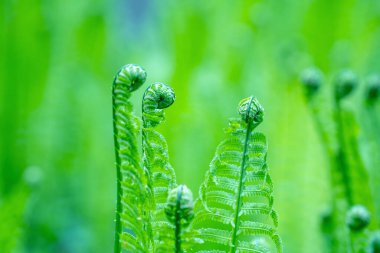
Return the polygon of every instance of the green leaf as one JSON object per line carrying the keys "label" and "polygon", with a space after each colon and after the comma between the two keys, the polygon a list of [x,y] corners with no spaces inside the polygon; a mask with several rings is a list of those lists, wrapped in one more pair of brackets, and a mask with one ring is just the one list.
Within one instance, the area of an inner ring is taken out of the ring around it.
{"label": "green leaf", "polygon": [[272,249],[282,253],[282,243],[276,231],[278,220],[276,212],[272,210],[273,200],[272,191],[273,187],[266,162],[267,147],[265,135],[252,131],[263,121],[263,109],[255,98],[251,97],[240,101],[239,112],[242,118],[230,120],[229,126],[226,130],[227,137],[218,147],[205,180],[200,189],[200,197],[195,206],[195,217],[191,228],[199,233],[199,243],[194,245],[191,252],[273,252]]}
{"label": "green leaf", "polygon": [[117,203],[116,218],[115,241],[115,252],[118,253],[123,249],[132,252],[147,252],[149,244],[149,239],[147,233],[147,216],[145,212],[145,189],[147,184],[147,180],[140,164],[140,158],[137,141],[140,130],[140,121],[132,112],[132,106],[129,100],[131,93],[140,87],[145,81],[146,77],[146,73],[143,68],[137,65],[129,64],[121,68],[114,80],[113,85],[113,121],[117,176]]}

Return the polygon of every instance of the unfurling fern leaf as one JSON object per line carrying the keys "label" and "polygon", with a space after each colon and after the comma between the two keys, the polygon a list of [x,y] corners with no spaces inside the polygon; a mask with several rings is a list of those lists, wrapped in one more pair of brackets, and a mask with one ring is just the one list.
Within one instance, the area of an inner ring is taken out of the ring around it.
{"label": "unfurling fern leaf", "polygon": [[147,235],[147,222],[148,217],[144,211],[145,193],[147,182],[140,164],[137,140],[137,135],[140,130],[140,120],[132,113],[132,106],[129,100],[131,93],[140,87],[146,81],[146,72],[139,65],[128,64],[121,68],[114,80],[113,85],[113,124],[116,160],[117,176],[117,201],[115,239],[115,252],[119,253],[123,249],[127,252],[147,252],[149,244],[149,239]]}
{"label": "unfurling fern leaf", "polygon": [[348,227],[350,231],[351,251],[353,253],[362,253],[367,252],[368,243],[369,235],[368,226],[370,223],[370,214],[366,207],[361,205],[356,205],[351,207],[346,216],[346,222]]}
{"label": "unfurling fern leaf", "polygon": [[165,213],[168,221],[170,222],[169,225],[161,226],[160,243],[157,248],[156,252],[163,253],[180,253],[185,252],[183,247],[189,240],[189,235],[187,229],[190,223],[194,216],[193,213],[193,196],[191,191],[184,185],[180,185],[169,192],[165,209]]}
{"label": "unfurling fern leaf", "polygon": [[272,191],[273,187],[266,162],[267,145],[265,136],[253,130],[263,121],[263,109],[257,100],[252,96],[241,101],[239,107],[239,113],[242,119],[232,119],[226,131],[227,137],[218,147],[205,180],[200,189],[200,197],[195,206],[195,216],[192,226],[193,230],[199,233],[200,244],[195,244],[191,252],[206,252],[210,253],[225,252],[258,252],[273,252],[274,247],[278,252],[282,252],[282,243],[276,231],[278,221],[276,212],[272,209],[273,201]]}
{"label": "unfurling fern leaf", "polygon": [[[165,237],[167,232],[167,228],[171,228],[172,224],[167,219],[164,210],[169,192],[176,186],[175,173],[169,162],[168,150],[165,138],[153,128],[164,120],[164,109],[170,106],[175,101],[175,95],[173,91],[168,85],[161,83],[154,83],[145,91],[143,101],[143,129],[142,133],[143,147],[143,161],[145,174],[149,181],[147,192],[150,197],[146,199],[149,206],[149,210],[153,210],[151,214],[151,227],[155,244],[150,251],[157,252],[160,245],[161,239]],[[168,243],[164,241],[162,243]]]}

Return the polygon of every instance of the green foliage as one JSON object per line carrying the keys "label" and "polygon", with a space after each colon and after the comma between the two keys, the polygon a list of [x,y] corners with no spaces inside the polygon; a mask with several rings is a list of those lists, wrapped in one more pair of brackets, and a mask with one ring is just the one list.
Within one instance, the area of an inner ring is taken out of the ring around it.
{"label": "green foliage", "polygon": [[[147,86],[157,80],[170,83],[179,98],[173,107],[166,111],[166,123],[155,129],[165,136],[170,148],[170,161],[176,171],[176,182],[186,184],[193,192],[195,198],[217,144],[222,138],[226,118],[234,114],[234,104],[247,94],[255,94],[268,112],[260,129],[267,137],[270,147],[268,162],[275,183],[275,209],[282,215],[278,230],[284,242],[284,252],[299,253],[311,252],[315,253],[330,252],[324,246],[319,221],[321,215],[330,221],[332,213],[339,217],[344,227],[345,213],[332,208],[333,195],[345,198],[341,187],[333,187],[330,176],[331,168],[337,167],[335,156],[326,153],[336,154],[335,122],[332,118],[333,77],[342,68],[355,70],[359,81],[352,94],[344,98],[342,106],[353,112],[356,146],[368,172],[375,213],[368,207],[372,220],[369,231],[379,228],[380,211],[380,108],[379,98],[367,103],[368,76],[380,73],[379,1],[369,0],[306,1],[288,0],[223,1],[217,0],[130,0],[58,1],[2,0],[0,4],[0,199],[0,211],[3,221],[0,230],[0,237],[10,246],[5,252],[19,253],[82,252],[100,253],[109,252],[113,245],[115,183],[112,132],[109,76],[126,61],[143,63],[150,70],[146,85],[133,93],[131,101],[139,116],[142,95]],[[318,66],[324,77],[320,88],[311,101],[305,104],[301,85],[296,85],[300,73],[306,66]],[[32,167],[40,169],[44,179],[40,187],[18,193],[18,187],[23,180],[24,171]],[[313,102],[319,116],[317,120],[307,114]],[[266,240],[255,240],[256,246],[268,247]],[[324,127],[313,127],[313,120]],[[327,137],[317,138],[321,130]],[[365,189],[365,180],[357,184]]]}
{"label": "green foliage", "polygon": [[166,141],[162,134],[161,134],[153,128],[164,120],[164,109],[173,104],[175,97],[174,91],[170,87],[165,84],[159,83],[154,83],[147,88],[143,96],[142,111],[143,127],[142,132],[143,162],[145,174],[148,179],[148,184],[147,193],[148,191],[147,206],[151,211],[150,224],[154,241],[151,251],[156,252],[167,252],[161,247],[167,247],[174,244],[169,244],[162,238],[172,238],[173,233],[167,231],[173,229],[173,225],[167,220],[165,213],[165,208],[169,192],[176,186],[176,182],[175,173],[169,161],[168,149]]}
{"label": "green foliage", "polygon": [[[272,252],[274,246],[265,241],[271,239],[278,252],[282,252],[282,243],[276,231],[278,223],[277,215],[273,208],[273,186],[266,162],[267,145],[265,135],[253,131],[263,120],[263,108],[254,96],[244,99],[239,104],[240,119],[232,119],[226,132],[229,137],[219,145],[206,178],[200,189],[200,196],[193,214],[193,199],[191,191],[184,185],[176,186],[175,173],[169,161],[167,144],[164,137],[153,128],[164,120],[164,109],[173,104],[176,96],[170,87],[162,83],[155,83],[149,86],[144,93],[142,107],[142,119],[143,123],[142,134],[143,166],[141,166],[136,142],[139,131],[139,122],[132,112],[132,108],[128,100],[130,93],[138,88],[145,81],[146,73],[140,66],[130,64],[123,67],[115,78],[113,91],[115,144],[118,181],[117,187],[118,191],[117,207],[115,252],[151,252]],[[194,223],[189,226],[194,216]]]}
{"label": "green foliage", "polygon": [[370,215],[368,210],[363,206],[359,205],[355,205],[348,211],[346,219],[348,228],[350,229],[351,248],[351,252],[356,253],[366,253],[368,246],[368,232],[366,229],[370,222]]}
{"label": "green foliage", "polygon": [[[369,233],[362,230],[369,225],[369,221],[370,213],[374,214],[378,212],[375,207],[369,171],[360,152],[359,135],[360,126],[356,119],[352,108],[348,107],[346,98],[354,92],[358,85],[359,81],[356,75],[351,70],[346,70],[339,73],[339,75],[335,78],[333,90],[327,92],[332,105],[330,108],[332,117],[325,119],[328,112],[325,107],[319,103],[313,103],[310,96],[307,97],[309,105],[312,110],[317,129],[325,146],[326,153],[330,161],[330,177],[332,193],[331,212],[322,221],[322,226],[327,246],[327,250],[333,252],[346,252],[350,249],[353,252],[365,252],[367,247]],[[368,105],[372,104],[376,99],[376,78],[371,77],[365,96]],[[350,231],[350,238],[342,217],[342,213],[347,213],[347,217],[346,221]],[[307,90],[311,78],[301,78]],[[377,217],[369,226],[373,229],[377,227]],[[321,124],[321,116],[330,125]],[[322,109],[323,107],[323,115],[318,114]],[[351,241],[351,247],[347,246],[349,241]],[[332,130],[328,126],[333,126]]]}
{"label": "green foliage", "polygon": [[273,252],[268,248],[262,250],[254,246],[257,240],[273,239],[278,252],[282,252],[281,242],[276,232],[277,222],[277,213],[272,209],[273,201],[272,188],[273,186],[266,162],[266,154],[267,150],[266,139],[264,135],[253,130],[263,121],[263,109],[254,96],[241,101],[238,109],[242,119],[234,119],[230,120],[229,126],[226,130],[227,137],[218,147],[205,180],[200,189],[200,198],[196,204],[193,228],[198,231],[202,244],[195,246],[194,252]]}
{"label": "green foliage", "polygon": [[313,95],[321,88],[323,80],[322,74],[320,70],[315,68],[308,68],[303,71],[301,76],[301,80],[305,87],[305,90],[308,96],[312,96]]}
{"label": "green foliage", "polygon": [[140,123],[138,118],[132,113],[132,106],[129,100],[132,91],[134,91],[144,83],[146,78],[146,73],[140,66],[129,64],[121,68],[114,80],[113,85],[113,101],[114,137],[116,158],[117,180],[117,195],[115,248],[115,252],[121,252],[122,247],[126,249],[130,252],[145,252],[148,250],[150,241],[147,231],[146,224],[148,217],[145,204],[147,181],[140,163],[137,141],[137,135],[140,130]]}
{"label": "green foliage", "polygon": [[10,252],[14,249],[18,242],[17,239],[22,232],[20,228],[23,221],[22,218],[25,205],[28,195],[24,188],[27,188],[24,185],[16,187],[15,192],[2,202],[0,202],[0,220],[2,221],[0,225],[0,231],[7,231],[7,233],[0,233],[0,252]]}
{"label": "green foliage", "polygon": [[376,102],[380,95],[380,76],[378,75],[372,75],[368,77],[367,82],[366,99],[369,104],[373,104]]}
{"label": "green foliage", "polygon": [[350,94],[357,86],[358,82],[356,74],[349,70],[344,70],[336,77],[335,84],[335,96],[336,100],[339,100]]}
{"label": "green foliage", "polygon": [[360,205],[357,205],[352,207],[349,211],[347,215],[347,224],[351,231],[358,231],[362,230],[366,227],[367,227],[370,222],[370,216],[369,212],[365,207]]}
{"label": "green foliage", "polygon": [[185,185],[181,185],[171,190],[169,193],[165,209],[165,213],[167,218],[170,222],[171,226],[162,227],[162,231],[160,239],[160,244],[156,252],[173,252],[178,253],[185,252],[184,249],[190,245],[191,241],[191,235],[187,229],[194,216],[193,209],[193,199],[192,192]]}

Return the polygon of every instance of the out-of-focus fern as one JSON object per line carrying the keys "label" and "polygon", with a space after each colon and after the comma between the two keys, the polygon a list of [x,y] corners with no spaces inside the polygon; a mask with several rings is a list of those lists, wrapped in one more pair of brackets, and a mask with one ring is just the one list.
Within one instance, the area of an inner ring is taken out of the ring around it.
{"label": "out-of-focus fern", "polygon": [[164,83],[154,83],[144,93],[142,109],[143,127],[142,133],[143,149],[143,158],[144,170],[149,182],[148,193],[150,196],[147,200],[147,204],[152,211],[150,215],[154,241],[155,244],[151,250],[155,252],[162,246],[167,247],[168,242],[162,239],[168,237],[167,228],[172,228],[172,224],[167,220],[164,210],[169,192],[176,186],[175,173],[169,162],[168,150],[165,138],[153,128],[164,120],[164,109],[170,106],[175,101],[175,95],[172,89]]}
{"label": "out-of-focus fern", "polygon": [[[343,214],[347,212],[352,205],[362,205],[369,209],[370,213],[374,213],[374,202],[370,188],[370,183],[369,176],[359,149],[359,125],[355,118],[353,112],[346,103],[346,99],[348,98],[358,85],[358,78],[352,71],[346,70],[341,72],[335,79],[333,93],[330,89],[327,94],[332,98],[331,109],[334,117],[326,117],[328,111],[323,103],[314,103],[317,89],[314,88],[321,86],[322,81],[318,69],[313,72],[305,71],[302,79],[303,83],[306,88],[309,106],[312,110],[317,129],[325,146],[326,153],[330,163],[330,172],[332,192],[332,203],[331,214],[324,219],[323,230],[327,242],[331,252],[339,252],[344,253],[349,251],[349,232],[346,226]],[[378,93],[376,88],[372,87],[367,93],[368,102],[367,105],[372,105]],[[350,226],[351,243],[353,241],[359,242],[359,233],[353,231]],[[377,225],[375,217],[373,222],[369,225],[371,229]],[[332,130],[327,128],[326,125],[334,126]],[[327,124],[321,124],[321,119],[325,120]],[[361,251],[366,247],[361,246]]]}
{"label": "out-of-focus fern", "polygon": [[[364,205],[371,213],[375,213],[374,203],[370,187],[370,182],[367,168],[366,168],[360,153],[358,139],[359,141],[359,126],[352,111],[346,106],[344,104],[343,98],[351,93],[358,84],[357,76],[350,71],[343,71],[338,77],[335,87],[335,104],[337,127],[337,134],[341,159],[340,169],[344,176],[348,202],[350,206],[357,205]],[[375,226],[377,222],[375,218],[371,225]]]}
{"label": "out-of-focus fern", "polygon": [[140,66],[129,64],[121,68],[114,80],[113,85],[113,121],[117,176],[117,198],[115,240],[115,252],[118,253],[123,249],[127,252],[147,252],[150,245],[149,230],[147,223],[149,218],[145,208],[146,198],[147,180],[140,163],[137,140],[137,136],[140,130],[140,120],[132,113],[132,106],[129,100],[131,93],[140,87],[145,81],[146,77],[146,73]]}
{"label": "out-of-focus fern", "polygon": [[379,155],[380,149],[380,113],[379,109],[380,87],[380,75],[372,75],[367,78],[366,86],[363,103],[362,110],[360,111],[362,116],[361,121],[363,125],[362,135],[364,136],[366,145],[364,145],[365,150],[361,153],[366,156],[366,160],[369,168],[371,185],[372,189],[372,194],[375,198],[374,199],[374,203],[376,210],[376,215],[374,216],[379,222],[380,218],[380,198],[376,198],[377,193],[380,191],[380,171],[379,169],[380,165],[380,159]]}
{"label": "out-of-focus fern", "polygon": [[350,245],[351,251],[349,252],[356,253],[366,253],[369,245],[369,232],[367,228],[370,223],[370,216],[369,212],[365,206],[359,205],[355,205],[348,211],[346,219],[347,225],[350,231],[350,241],[351,241]]}
{"label": "out-of-focus fern", "polygon": [[240,119],[231,119],[226,131],[227,137],[218,147],[205,180],[200,189],[200,197],[195,206],[195,216],[192,226],[194,231],[198,232],[201,243],[194,246],[191,252],[219,252],[273,252],[272,248],[277,247],[277,252],[282,252],[282,243],[276,231],[278,221],[276,212],[272,209],[273,201],[272,190],[273,186],[266,162],[267,146],[265,136],[253,130],[263,121],[263,108],[253,96],[240,101],[239,109]]}
{"label": "out-of-focus fern", "polygon": [[332,98],[330,89],[327,93],[328,97],[324,97],[324,84],[323,76],[320,70],[316,68],[308,68],[302,73],[301,80],[305,90],[307,100],[306,101],[311,112],[312,119],[314,122],[316,130],[321,139],[321,143],[324,149],[326,158],[329,163],[329,168],[331,192],[331,207],[322,214],[321,227],[325,242],[325,247],[327,252],[346,252],[348,244],[348,232],[345,225],[345,219],[344,215],[347,211],[348,206],[346,186],[344,176],[341,170],[341,160],[342,156],[340,155],[338,142],[336,136],[336,125],[334,119],[333,103],[326,103],[331,101]]}
{"label": "out-of-focus fern", "polygon": [[20,235],[22,232],[22,226],[24,222],[23,216],[23,212],[27,203],[28,198],[29,194],[27,187],[22,183],[14,187],[13,193],[5,198],[0,198],[0,220],[2,221],[0,225],[0,231],[4,233],[0,233],[0,252],[15,252],[15,249],[19,240]]}

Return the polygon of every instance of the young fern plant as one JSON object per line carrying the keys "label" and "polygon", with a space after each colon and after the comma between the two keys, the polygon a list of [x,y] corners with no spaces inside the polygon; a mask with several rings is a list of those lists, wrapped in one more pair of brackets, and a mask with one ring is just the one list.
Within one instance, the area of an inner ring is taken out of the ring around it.
{"label": "young fern plant", "polygon": [[[307,100],[309,107],[312,111],[317,130],[323,142],[326,153],[330,163],[330,173],[332,193],[332,203],[331,214],[325,221],[323,225],[327,246],[331,252],[348,252],[350,248],[349,241],[349,231],[345,224],[344,214],[348,211],[350,207],[359,204],[369,209],[371,213],[374,213],[374,203],[370,188],[370,182],[368,172],[360,153],[358,139],[359,125],[354,116],[353,112],[347,106],[346,101],[358,85],[358,79],[352,71],[347,70],[343,71],[335,78],[334,85],[332,90],[328,90],[328,94],[332,100],[330,109],[332,117],[326,117],[329,113],[325,106],[322,110],[321,108],[325,103],[316,102],[316,98],[317,92],[322,84],[321,72],[316,69],[309,69],[304,72],[302,76],[302,81],[306,89]],[[377,222],[372,222],[371,226],[375,226]],[[325,126],[333,126],[329,128]]]}
{"label": "young fern plant", "polygon": [[166,215],[172,226],[167,226],[163,228],[162,232],[167,234],[161,241],[160,247],[161,246],[157,252],[173,252],[177,253],[188,252],[187,249],[191,246],[193,233],[192,235],[188,229],[188,228],[194,216],[193,209],[193,196],[191,191],[184,185],[180,185],[175,188],[169,193],[166,205],[165,210]]}
{"label": "young fern plant", "polygon": [[[220,252],[254,252],[259,253],[282,252],[281,241],[276,231],[278,221],[276,212],[272,209],[273,203],[273,187],[266,162],[266,153],[267,149],[265,135],[253,131],[263,121],[263,109],[257,100],[252,97],[242,100],[239,106],[240,119],[231,119],[227,132],[228,138],[219,145],[206,178],[200,189],[200,197],[196,202],[196,206],[194,211],[192,192],[184,185],[177,186],[175,172],[170,164],[166,139],[154,128],[164,121],[164,109],[173,104],[175,97],[173,90],[167,85],[162,83],[154,83],[147,88],[144,94],[142,104],[142,123],[133,113],[129,98],[132,92],[139,88],[146,80],[146,72],[139,66],[130,64],[123,67],[115,77],[113,85],[113,102],[114,134],[117,176],[117,190],[115,252],[161,253],[166,252],[180,253],[191,252],[205,253]],[[141,159],[137,142],[140,132],[142,136],[142,157]]]}
{"label": "young fern plant", "polygon": [[360,205],[356,205],[351,207],[346,216],[346,222],[350,232],[350,252],[355,253],[366,252],[369,242],[369,232],[367,228],[370,223],[370,214],[368,210],[364,206]]}
{"label": "young fern plant", "polygon": [[231,253],[240,252],[254,252],[258,253],[271,252],[282,252],[282,243],[276,231],[278,221],[276,212],[272,209],[273,203],[273,186],[266,161],[267,147],[265,136],[261,133],[254,131],[263,120],[263,108],[255,97],[249,97],[241,101],[239,105],[239,113],[241,118],[230,120],[229,125],[226,131],[227,137],[218,147],[205,180],[201,186],[198,199],[195,206],[195,216],[192,226],[193,230],[197,231],[200,243],[195,245],[191,252],[203,252],[216,253],[227,252]]}
{"label": "young fern plant", "polygon": [[[154,129],[158,125],[164,120],[164,113],[163,109],[168,107],[175,101],[175,94],[170,87],[162,83],[155,83],[148,87],[144,94],[142,105],[142,129],[140,120],[132,112],[132,106],[129,100],[132,92],[136,90],[145,82],[146,72],[138,65],[128,64],[121,69],[116,76],[113,83],[113,103],[114,135],[117,175],[117,196],[115,240],[115,252],[170,252],[169,247],[173,246],[173,252],[180,252],[182,240],[177,238],[184,230],[177,226],[184,217],[176,217],[168,219],[167,202],[173,201],[167,196],[176,186],[175,173],[169,162],[166,140],[161,134]],[[181,201],[191,198],[191,203],[178,206],[181,210],[186,206],[192,205],[192,198],[182,196],[188,196],[190,191],[186,186],[181,186]],[[142,135],[142,160],[139,154],[137,141],[140,131]],[[175,231],[182,231],[181,233]]]}
{"label": "young fern plant", "polygon": [[182,236],[192,217],[192,211],[193,201],[191,191],[184,185],[177,186],[175,172],[169,162],[168,149],[165,138],[157,131],[154,128],[160,124],[164,119],[164,109],[173,104],[175,97],[174,91],[168,85],[161,83],[154,83],[145,91],[143,99],[142,110],[143,127],[142,131],[143,149],[143,165],[149,179],[149,193],[154,194],[151,198],[151,220],[150,225],[152,229],[153,242],[154,244],[149,252],[182,252],[182,243],[187,240]]}
{"label": "young fern plant", "polygon": [[138,147],[138,135],[140,128],[140,120],[133,114],[132,105],[129,100],[132,92],[136,90],[145,82],[147,74],[144,69],[137,65],[129,64],[121,68],[114,79],[113,86],[113,120],[114,140],[116,161],[117,191],[115,242],[114,249],[116,253],[122,252],[122,249],[128,249],[128,252],[147,252],[150,246],[150,241],[148,227],[149,213],[146,212],[147,183],[147,178],[140,163],[140,157]]}
{"label": "young fern plant", "polygon": [[[347,191],[348,183],[345,179],[345,174],[342,170],[341,162],[342,158],[336,134],[336,126],[334,118],[334,114],[333,105],[327,106],[323,99],[323,86],[324,82],[322,72],[316,68],[309,68],[304,70],[301,76],[301,81],[304,87],[307,105],[311,112],[312,119],[322,143],[327,158],[329,162],[329,168],[331,191],[331,209],[323,215],[322,222],[322,231],[326,245],[326,252],[347,252],[348,246],[348,232],[346,227],[344,214],[347,212],[349,204]],[[330,96],[330,91],[328,91],[328,96],[324,99],[329,101],[334,96]]]}
{"label": "young fern plant", "polygon": [[[364,133],[366,140],[367,147],[365,154],[367,154],[367,159],[369,162],[369,170],[371,175],[372,191],[374,197],[380,190],[380,170],[378,169],[380,166],[380,159],[379,155],[380,149],[380,134],[379,130],[380,126],[380,113],[379,109],[380,87],[380,75],[372,75],[367,78],[365,90],[365,93],[363,97],[363,104],[361,112],[363,125],[363,129],[362,133]],[[380,221],[380,198],[375,198],[375,203],[376,213],[375,217]]]}

